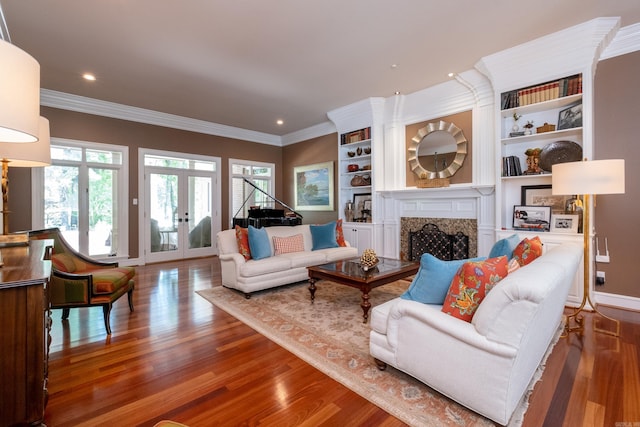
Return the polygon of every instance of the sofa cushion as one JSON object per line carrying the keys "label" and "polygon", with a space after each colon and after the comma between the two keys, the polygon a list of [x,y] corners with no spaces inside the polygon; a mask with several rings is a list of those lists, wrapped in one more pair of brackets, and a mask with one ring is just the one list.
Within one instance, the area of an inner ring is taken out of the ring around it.
{"label": "sofa cushion", "polygon": [[312,250],[324,249],[338,247],[336,236],[336,221],[333,221],[323,225],[311,225],[310,228],[312,239]]}
{"label": "sofa cushion", "polygon": [[426,253],[421,256],[420,267],[410,286],[406,292],[401,295],[401,298],[421,302],[427,304],[443,304],[453,278],[460,267],[468,261],[477,261],[487,259],[483,257],[470,259],[446,261],[441,260],[429,253]]}
{"label": "sofa cushion", "polygon": [[248,237],[248,229],[236,225],[235,228],[237,242],[238,248],[238,252],[243,255],[243,257],[247,260],[251,259],[251,255]]}
{"label": "sofa cushion", "polygon": [[129,282],[135,275],[135,267],[116,267],[114,268],[106,268],[92,271],[91,274],[93,278],[93,292],[95,295],[106,294],[111,294],[129,283]]}
{"label": "sofa cushion", "polygon": [[271,257],[258,260],[254,259],[247,261],[240,266],[240,276],[247,277],[252,277],[264,275],[269,273],[280,272],[285,276],[286,276],[288,270],[291,269],[291,260],[286,256],[290,254],[286,254],[276,257]]}
{"label": "sofa cushion", "polygon": [[296,252],[300,252],[304,251],[304,244],[303,235],[301,233],[291,236],[287,237],[283,237],[273,236],[274,255],[278,255],[288,253]]}
{"label": "sofa cushion", "polygon": [[542,243],[539,237],[535,236],[534,238],[530,239],[526,238],[522,240],[514,250],[513,254],[513,258],[518,260],[519,263],[522,267],[530,263],[540,256],[542,255]]}
{"label": "sofa cushion", "polygon": [[493,246],[489,254],[488,258],[493,258],[501,256],[506,256],[509,260],[513,258],[513,252],[519,243],[520,239],[516,233],[510,236],[497,241]]}
{"label": "sofa cushion", "polygon": [[478,261],[468,262],[463,265],[453,279],[442,308],[443,312],[470,323],[475,312],[487,293],[503,278],[507,276],[508,272],[508,261],[506,256],[501,256],[496,258],[492,258],[482,261]]}
{"label": "sofa cushion", "polygon": [[346,242],[344,238],[344,235],[342,225],[342,219],[338,219],[336,222],[336,240],[338,244],[338,246],[343,247],[347,247]]}
{"label": "sofa cushion", "polygon": [[323,264],[327,262],[326,257],[322,250],[320,251],[313,251],[293,252],[280,255],[274,258],[284,258],[289,260],[290,264],[290,268],[306,267],[310,266]]}
{"label": "sofa cushion", "polygon": [[251,255],[253,259],[258,260],[266,258],[271,257],[271,248],[268,235],[265,228],[256,228],[250,225],[249,224],[248,231],[248,238],[250,249]]}

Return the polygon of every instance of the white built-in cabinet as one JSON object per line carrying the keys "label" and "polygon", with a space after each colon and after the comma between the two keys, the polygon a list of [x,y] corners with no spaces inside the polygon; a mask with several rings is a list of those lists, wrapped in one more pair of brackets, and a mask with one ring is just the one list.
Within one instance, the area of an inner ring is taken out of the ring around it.
{"label": "white built-in cabinet", "polygon": [[[496,238],[500,239],[516,233],[522,238],[539,236],[543,243],[543,250],[546,251],[564,242],[583,243],[583,237],[581,233],[526,231],[513,228],[514,207],[529,204],[547,204],[542,201],[530,202],[523,200],[523,188],[538,189],[542,191],[551,186],[551,171],[545,170],[535,174],[527,174],[527,150],[538,148],[549,152],[548,147],[557,146],[559,141],[570,141],[584,148],[583,126],[580,121],[575,121],[571,124],[560,123],[560,114],[570,109],[577,111],[583,108],[582,76],[577,74],[570,76],[562,76],[551,81],[542,82],[530,86],[502,91],[497,97],[499,109],[497,134],[499,138],[496,162],[496,215]],[[579,267],[569,293],[567,305],[578,305],[582,299],[583,279],[583,268]],[[552,211],[552,215],[565,214],[564,207],[555,206]],[[562,146],[556,155],[561,159],[564,155]],[[533,122],[533,127],[529,129],[523,127],[529,122]],[[585,153],[590,153],[590,147],[586,147]],[[514,121],[514,114],[520,119]],[[571,151],[569,155],[575,155],[575,151]]]}
{"label": "white built-in cabinet", "polygon": [[[382,231],[379,195],[376,192],[376,181],[382,168],[382,131],[384,98],[370,98],[360,102],[329,112],[328,116],[335,123],[338,133],[338,160],[337,165],[338,185],[338,217],[343,220],[343,230],[345,238],[352,246],[357,247],[360,255],[366,249],[371,249],[382,255]],[[345,211],[348,201],[354,205],[353,218],[347,218]]]}
{"label": "white built-in cabinet", "polygon": [[[549,143],[568,140],[580,144],[583,158],[593,160],[593,78],[597,62],[619,28],[620,18],[598,18],[482,58],[475,66],[490,79],[494,91],[495,117],[495,148],[496,189],[495,193],[496,239],[516,233],[522,237],[538,235],[543,242],[545,251],[565,241],[571,241],[583,245],[584,239],[582,233],[536,232],[513,231],[513,207],[522,203],[521,195],[523,186],[551,185],[551,174],[512,176],[503,176],[503,157],[515,156],[520,159],[522,171],[526,169],[526,156],[524,152],[529,148],[543,148]],[[589,280],[589,286],[593,289],[593,264],[586,266],[590,277],[584,278],[584,266],[582,262],[578,269],[566,304],[577,306],[582,300],[584,279]],[[518,122],[520,128],[530,120],[534,120],[534,130],[546,123],[557,126],[553,132],[535,132],[531,135],[511,136],[514,112],[522,116]],[[574,105],[581,105],[582,126],[571,126],[567,129],[559,128],[559,113]],[[580,90],[563,92],[555,89],[549,94],[545,86],[575,76],[581,77]],[[518,105],[514,105],[506,99],[508,93],[516,93]],[[593,253],[591,245],[587,249]],[[591,228],[592,224],[582,225]]]}

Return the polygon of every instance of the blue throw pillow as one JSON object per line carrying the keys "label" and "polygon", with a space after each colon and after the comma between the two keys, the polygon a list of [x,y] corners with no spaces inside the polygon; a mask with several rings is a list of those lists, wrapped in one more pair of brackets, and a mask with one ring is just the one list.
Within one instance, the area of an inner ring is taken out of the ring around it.
{"label": "blue throw pillow", "polygon": [[270,257],[271,255],[271,249],[269,239],[267,232],[265,228],[256,228],[250,225],[249,224],[248,231],[248,238],[251,255],[253,259],[257,260]]}
{"label": "blue throw pillow", "polygon": [[339,247],[336,238],[336,221],[333,221],[324,225],[310,225],[310,229],[312,238],[312,250]]}
{"label": "blue throw pillow", "polygon": [[428,253],[424,253],[421,258],[419,270],[407,291],[401,295],[401,298],[429,304],[443,304],[452,281],[459,268],[468,261],[481,261],[487,259],[483,257],[459,260],[444,261]]}
{"label": "blue throw pillow", "polygon": [[489,254],[488,258],[495,258],[501,256],[507,256],[508,260],[512,260],[514,250],[520,242],[520,239],[516,233],[508,237],[497,241],[493,246]]}

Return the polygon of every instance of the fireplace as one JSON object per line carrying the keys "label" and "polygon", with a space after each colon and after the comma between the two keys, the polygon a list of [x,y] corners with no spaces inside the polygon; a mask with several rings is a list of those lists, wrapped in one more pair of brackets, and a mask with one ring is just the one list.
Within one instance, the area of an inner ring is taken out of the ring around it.
{"label": "fireplace", "polygon": [[409,232],[421,230],[426,224],[434,224],[441,231],[452,236],[458,233],[468,237],[468,256],[473,257],[477,256],[477,219],[441,218],[404,217],[400,219],[400,259],[405,260],[410,259],[409,244]]}
{"label": "fireplace", "polygon": [[444,189],[426,189],[385,191],[380,193],[384,215],[382,227],[384,245],[381,246],[381,254],[388,258],[407,259],[408,249],[408,231],[421,229],[426,223],[432,223],[448,234],[460,233],[469,236],[469,257],[488,255],[495,240],[495,203],[493,186],[452,186]]}

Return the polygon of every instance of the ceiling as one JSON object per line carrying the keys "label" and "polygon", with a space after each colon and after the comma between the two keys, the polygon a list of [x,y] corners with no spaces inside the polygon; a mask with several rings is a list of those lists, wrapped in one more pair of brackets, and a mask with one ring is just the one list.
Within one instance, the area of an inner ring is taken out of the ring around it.
{"label": "ceiling", "polygon": [[[271,0],[94,0],[0,0],[12,42],[30,54],[41,64],[41,84],[43,88],[275,135],[284,135],[328,121],[326,112],[369,97],[390,97],[396,92],[407,94],[447,81],[447,73],[469,71],[481,57],[601,16],[621,16],[621,27],[640,22],[640,3],[636,0],[539,0],[531,3],[508,0]],[[84,72],[94,73],[98,80],[91,83],[80,78]],[[531,52],[532,57],[545,52]]]}

